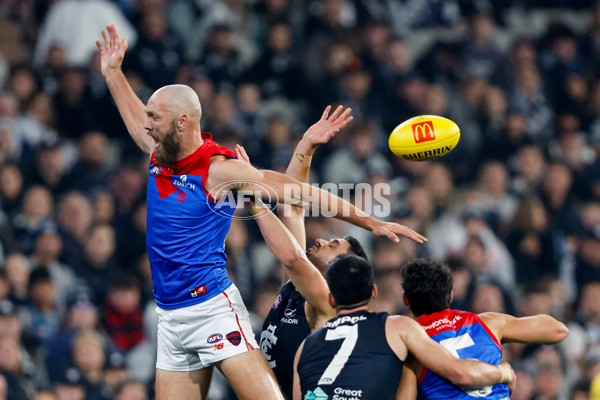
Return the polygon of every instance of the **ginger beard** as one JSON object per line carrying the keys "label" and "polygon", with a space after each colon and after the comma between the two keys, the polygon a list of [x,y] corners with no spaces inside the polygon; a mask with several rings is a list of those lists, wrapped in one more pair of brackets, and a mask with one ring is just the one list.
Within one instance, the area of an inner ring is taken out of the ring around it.
{"label": "ginger beard", "polygon": [[162,139],[157,139],[155,136],[151,135],[159,144],[155,151],[155,158],[160,165],[167,167],[172,165],[178,160],[181,149],[181,138],[176,129],[175,121],[172,121],[170,129],[167,132]]}

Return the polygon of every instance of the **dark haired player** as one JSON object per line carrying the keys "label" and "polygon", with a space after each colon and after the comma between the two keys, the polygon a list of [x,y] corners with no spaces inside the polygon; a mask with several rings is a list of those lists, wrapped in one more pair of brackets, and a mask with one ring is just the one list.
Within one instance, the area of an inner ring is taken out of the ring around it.
{"label": "dark haired player", "polygon": [[[518,318],[506,314],[494,313],[475,314],[468,312],[450,309],[453,293],[453,278],[449,268],[443,263],[430,259],[421,258],[409,261],[401,270],[403,283],[405,305],[409,306],[414,317],[425,329],[428,335],[453,353],[456,357],[474,359],[498,365],[502,358],[501,342],[537,343],[552,344],[560,342],[568,336],[568,329],[564,324],[547,315]],[[406,399],[471,399],[475,397],[484,397],[491,400],[508,398],[510,392],[505,384],[487,386],[472,390],[463,390],[422,365],[419,361],[411,358],[405,365],[399,392],[399,398]]]}
{"label": "dark haired player", "polygon": [[459,385],[486,385],[514,381],[514,373],[508,364],[492,365],[473,360],[462,360],[453,356],[450,352],[428,337],[420,325],[410,318],[403,316],[389,316],[385,313],[372,313],[372,301],[377,295],[377,288],[373,283],[373,269],[367,261],[354,255],[340,255],[330,264],[325,275],[330,290],[329,303],[337,310],[337,317],[328,321],[324,327],[309,335],[297,351],[294,367],[294,400],[309,399],[335,399],[386,400],[395,398],[402,373],[403,362],[410,352],[428,367]]}
{"label": "dark haired player", "polygon": [[[293,362],[296,351],[302,342],[312,331],[324,325],[326,321],[335,316],[335,309],[329,305],[327,285],[323,277],[328,264],[339,255],[350,253],[368,259],[357,239],[351,236],[329,240],[317,239],[315,244],[306,252],[303,208],[289,208],[280,213],[282,222],[273,213],[262,208],[252,207],[252,211],[259,216],[256,221],[267,244],[273,253],[281,262],[289,279],[283,286],[273,306],[264,322],[262,330],[258,338],[261,349],[272,368],[284,396],[288,399],[292,399],[293,379]],[[329,116],[330,107],[326,108],[320,121],[309,128],[297,146],[293,157],[285,174],[307,183],[310,166],[310,160],[319,144],[325,143],[341,128],[351,121],[350,108],[343,112],[341,105]],[[250,162],[242,146],[237,146],[236,151],[238,158]]]}

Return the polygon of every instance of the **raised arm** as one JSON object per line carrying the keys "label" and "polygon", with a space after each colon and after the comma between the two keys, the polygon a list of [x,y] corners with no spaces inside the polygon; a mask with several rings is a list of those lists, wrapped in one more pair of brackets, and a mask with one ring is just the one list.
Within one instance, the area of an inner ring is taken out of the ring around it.
{"label": "raised arm", "polygon": [[496,336],[502,342],[536,343],[543,344],[553,344],[561,342],[568,336],[569,332],[568,328],[561,322],[548,315],[541,315],[519,318],[510,315],[497,313],[484,313],[479,315],[481,319]]}
{"label": "raised arm", "polygon": [[[335,310],[329,305],[328,298],[329,289],[325,280],[322,275],[308,259],[303,248],[299,244],[290,232],[270,209],[253,204],[249,205],[251,212],[257,217],[256,221],[267,245],[276,257],[282,264],[288,276],[296,288],[317,313],[328,318],[335,315]],[[249,163],[249,159],[243,147],[237,145],[235,151],[238,158]]]}
{"label": "raised arm", "polygon": [[[318,122],[314,124],[304,133],[303,137],[297,145],[286,171],[286,175],[304,183],[308,183],[311,162],[313,154],[319,145],[327,143],[339,130],[343,128],[353,119],[350,107],[343,111],[343,106],[339,106],[330,116],[331,106],[327,106]],[[281,220],[294,236],[302,248],[306,249],[306,238],[304,226],[304,208],[296,207],[282,203],[282,211],[279,215]]]}
{"label": "raised arm", "polygon": [[[265,200],[276,199],[279,203],[286,202],[295,206],[301,206],[303,202],[320,210],[323,215],[334,217],[346,221],[370,231],[377,236],[385,236],[395,242],[399,241],[398,235],[402,235],[422,244],[427,239],[410,228],[399,224],[380,221],[368,215],[342,199],[333,194],[276,172],[267,170],[259,170],[240,160],[216,158],[211,161],[205,188],[214,199],[219,199],[232,189],[241,189],[249,191]],[[264,190],[268,187],[269,193]]]}
{"label": "raised arm", "polygon": [[288,276],[296,288],[317,313],[329,318],[335,315],[335,310],[328,304],[328,296],[329,290],[326,281],[318,270],[308,259],[303,248],[298,243],[291,233],[273,212],[268,209],[252,205],[251,210],[258,217],[256,221],[267,245],[283,266]]}
{"label": "raised arm", "polygon": [[[399,337],[407,350],[424,366],[437,374],[446,378],[456,385],[461,386],[484,386],[511,382],[515,377],[514,373],[508,364],[494,365],[470,359],[459,359],[438,343],[431,339],[417,322],[408,317],[400,316],[391,316],[386,324],[386,336],[392,339],[391,345],[394,339]],[[396,343],[393,348],[402,349],[403,345]],[[406,358],[406,353],[398,355]]]}
{"label": "raised arm", "polygon": [[104,47],[100,41],[95,42],[100,51],[101,57],[101,71],[107,83],[109,89],[130,135],[137,145],[146,153],[151,154],[154,147],[152,139],[147,134],[144,125],[146,119],[145,106],[135,93],[127,81],[122,71],[121,67],[128,44],[128,39],[126,38],[122,41],[117,29],[114,25],[106,25],[106,31],[102,30],[102,34],[104,41]]}

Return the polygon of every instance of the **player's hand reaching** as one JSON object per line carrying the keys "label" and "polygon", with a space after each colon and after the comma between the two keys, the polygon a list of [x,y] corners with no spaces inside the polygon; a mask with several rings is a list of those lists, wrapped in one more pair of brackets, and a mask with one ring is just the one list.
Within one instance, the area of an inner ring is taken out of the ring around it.
{"label": "player's hand reaching", "polygon": [[104,40],[104,47],[100,41],[96,41],[96,44],[100,51],[101,57],[101,72],[105,78],[109,76],[112,73],[120,71],[124,56],[125,53],[128,47],[128,40],[126,37],[122,42],[120,36],[115,26],[116,25],[106,25],[106,31],[102,30],[102,36]]}
{"label": "player's hand reaching", "polygon": [[235,151],[235,153],[238,159],[247,163],[251,165],[251,163],[249,157],[246,152],[244,147],[238,144],[236,144]]}
{"label": "player's hand reaching", "polygon": [[399,242],[398,234],[399,235],[406,237],[415,241],[419,243],[423,243],[427,241],[425,237],[408,227],[397,223],[386,222],[375,219],[375,225],[371,229],[372,233],[377,236],[386,236],[391,240],[395,242]]}
{"label": "player's hand reaching", "polygon": [[326,143],[340,131],[344,127],[354,119],[350,114],[352,109],[348,108],[344,109],[344,107],[340,105],[336,109],[330,116],[331,106],[327,106],[322,115],[321,119],[310,127],[304,134],[302,139],[298,145],[297,150],[305,154],[311,155],[318,146]]}

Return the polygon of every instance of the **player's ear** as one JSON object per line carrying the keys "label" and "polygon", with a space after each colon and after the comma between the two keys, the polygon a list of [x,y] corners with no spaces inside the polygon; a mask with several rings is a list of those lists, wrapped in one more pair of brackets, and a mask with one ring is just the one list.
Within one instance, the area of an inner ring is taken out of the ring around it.
{"label": "player's ear", "polygon": [[334,309],[336,308],[336,304],[334,299],[331,293],[329,293],[328,296],[328,301],[330,306]]}
{"label": "player's ear", "polygon": [[410,307],[410,305],[407,297],[405,293],[403,292],[402,296],[404,305],[408,307]]}
{"label": "player's ear", "polygon": [[378,289],[376,284],[373,284],[371,299],[373,300],[377,298],[378,294]]}
{"label": "player's ear", "polygon": [[183,130],[185,128],[189,121],[189,119],[188,115],[184,113],[185,114],[181,114],[177,121],[177,126],[179,130]]}
{"label": "player's ear", "polygon": [[452,304],[454,293],[452,289],[450,296],[450,302],[448,303]]}

